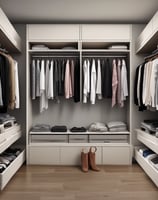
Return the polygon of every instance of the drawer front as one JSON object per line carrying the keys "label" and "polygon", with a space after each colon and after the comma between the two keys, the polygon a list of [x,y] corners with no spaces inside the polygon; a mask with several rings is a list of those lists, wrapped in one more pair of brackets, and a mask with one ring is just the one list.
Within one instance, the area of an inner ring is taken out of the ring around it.
{"label": "drawer front", "polygon": [[58,147],[47,147],[43,146],[45,147],[39,146],[41,147],[36,146],[38,147],[29,147],[29,159],[28,164],[43,165],[48,165],[55,164],[53,165],[59,164],[60,158],[60,148]]}
{"label": "drawer front", "polygon": [[112,164],[119,165],[130,165],[131,163],[131,148],[129,147],[115,147],[111,146],[113,147],[103,147],[103,164],[112,165]]}
{"label": "drawer front", "polygon": [[88,143],[88,135],[69,135],[69,142],[72,143]]}
{"label": "drawer front", "polygon": [[[88,151],[90,147],[85,147],[79,146],[81,147],[61,147],[61,164],[64,165],[81,165],[81,152],[83,148],[86,148],[87,150]],[[97,148],[96,157],[96,163],[100,165],[101,163],[102,165],[102,159],[101,161],[102,156],[101,156],[102,154],[101,147],[99,147]]]}
{"label": "drawer front", "polygon": [[29,25],[27,26],[28,40],[43,40],[47,41],[52,40],[71,40],[69,41],[75,40],[79,40],[79,25],[56,25],[42,24],[40,25]]}
{"label": "drawer front", "polygon": [[129,41],[131,36],[130,31],[131,33],[130,25],[82,25],[82,40],[106,40],[104,41],[109,40],[127,40]]}
{"label": "drawer front", "polygon": [[49,134],[51,135],[31,135],[31,142],[54,142],[52,143],[56,142],[60,142],[61,143],[62,142],[66,142],[64,143],[68,142],[68,135],[55,135]]}
{"label": "drawer front", "polygon": [[115,135],[111,134],[112,135],[108,134],[104,134],[106,135],[89,135],[89,142],[92,143],[98,143],[96,142],[100,143],[104,143],[108,142],[107,143],[111,142],[118,143],[124,142],[128,142],[128,135],[117,135],[119,134]]}

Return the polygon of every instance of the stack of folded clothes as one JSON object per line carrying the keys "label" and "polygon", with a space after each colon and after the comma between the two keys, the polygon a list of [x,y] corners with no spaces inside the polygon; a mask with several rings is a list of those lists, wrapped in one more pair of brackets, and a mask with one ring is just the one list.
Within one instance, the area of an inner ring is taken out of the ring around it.
{"label": "stack of folded clothes", "polygon": [[51,129],[52,132],[67,132],[67,127],[64,125],[59,125],[61,126],[55,125],[57,126],[53,126]]}
{"label": "stack of folded clothes", "polygon": [[113,122],[109,122],[107,125],[108,128],[110,132],[114,132],[127,131],[127,124],[121,121],[111,121]]}
{"label": "stack of folded clothes", "polygon": [[97,132],[95,131],[102,132],[107,132],[108,130],[107,126],[103,123],[99,122],[95,122],[90,125],[88,130],[91,132]]}
{"label": "stack of folded clothes", "polygon": [[44,124],[38,124],[34,126],[33,126],[30,131],[35,132],[50,132],[51,130],[50,125]]}
{"label": "stack of folded clothes", "polygon": [[[149,133],[154,134],[157,132],[158,132],[158,120],[143,120],[145,121],[141,122],[141,129]],[[155,135],[158,137],[158,134]]]}
{"label": "stack of folded clothes", "polygon": [[73,127],[69,130],[72,132],[86,132],[88,130],[84,127]]}
{"label": "stack of folded clothes", "polygon": [[146,158],[150,156],[151,155],[155,155],[155,154],[152,150],[147,148],[148,147],[143,147],[145,148],[140,148],[139,151],[142,156]]}
{"label": "stack of folded clothes", "polygon": [[154,157],[151,159],[150,158],[150,162],[158,171],[158,155],[154,155],[156,156]]}
{"label": "stack of folded clothes", "polygon": [[10,115],[5,113],[1,113],[0,116],[0,132],[1,134],[4,130],[4,129],[14,126],[16,124],[17,124],[15,117],[11,116]]}

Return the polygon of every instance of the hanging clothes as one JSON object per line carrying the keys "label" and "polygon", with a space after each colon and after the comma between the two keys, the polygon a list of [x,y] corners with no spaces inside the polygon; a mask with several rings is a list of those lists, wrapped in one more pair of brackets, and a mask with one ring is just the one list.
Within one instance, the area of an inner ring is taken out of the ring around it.
{"label": "hanging clothes", "polygon": [[50,64],[49,77],[48,92],[48,99],[53,99],[54,97],[54,89],[53,82],[53,78],[54,74],[53,76],[54,71],[53,64],[54,64],[53,59]]}
{"label": "hanging clothes", "polygon": [[102,66],[101,64],[102,71],[101,69],[102,76],[101,74],[102,78],[102,96],[105,98],[112,98],[112,68],[111,68],[109,59],[108,58],[105,60],[106,59],[102,60]]}
{"label": "hanging clothes", "polygon": [[78,59],[75,60],[74,75],[74,101],[75,103],[80,102],[80,63]]}
{"label": "hanging clothes", "polygon": [[16,61],[8,54],[6,54],[2,52],[0,52],[0,72],[1,90],[1,95],[0,112],[7,112],[7,110],[8,108],[14,110],[12,109],[18,108],[20,107],[19,90],[18,65]]}
{"label": "hanging clothes", "polygon": [[83,79],[84,77],[83,86],[83,103],[87,103],[87,99],[89,95],[90,91],[90,62],[87,58],[85,61],[84,59],[83,66]]}
{"label": "hanging clothes", "polygon": [[20,108],[20,99],[19,88],[19,84],[18,69],[18,65],[17,61],[14,60],[14,66],[15,80],[15,107],[16,109]]}
{"label": "hanging clothes", "polygon": [[118,59],[117,66],[117,77],[118,81],[117,96],[117,102],[120,107],[124,107],[122,106],[124,105],[122,100],[121,99],[121,61],[122,60]]}
{"label": "hanging clothes", "polygon": [[116,95],[118,82],[117,75],[116,61],[115,58],[112,62],[113,69],[112,70],[112,106],[113,108],[116,103]]}
{"label": "hanging clothes", "polygon": [[127,76],[127,72],[126,63],[124,59],[122,59],[122,63],[121,74],[121,101],[125,101],[127,96],[128,96],[128,89]]}
{"label": "hanging clothes", "polygon": [[71,97],[72,97],[72,89],[71,74],[70,67],[70,63],[69,58],[66,63],[65,76],[65,98],[68,99]]}
{"label": "hanging clothes", "polygon": [[135,104],[139,106],[139,111],[143,111],[147,109],[154,110],[158,110],[158,59],[157,57],[152,60],[150,57],[150,60],[145,62],[138,66],[136,70],[135,81],[135,88],[137,89],[137,93],[134,93]]}
{"label": "hanging clothes", "polygon": [[94,58],[92,62],[91,73],[91,85],[90,98],[91,104],[95,104],[96,96],[96,69],[95,60]]}
{"label": "hanging clothes", "polygon": [[102,86],[101,71],[101,64],[99,58],[97,61],[97,77],[96,88],[96,92],[98,99],[102,99]]}

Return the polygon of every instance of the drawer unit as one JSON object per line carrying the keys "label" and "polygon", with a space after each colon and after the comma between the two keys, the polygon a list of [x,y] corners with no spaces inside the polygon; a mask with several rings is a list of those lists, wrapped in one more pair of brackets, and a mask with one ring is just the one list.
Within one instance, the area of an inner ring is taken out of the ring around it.
{"label": "drawer unit", "polygon": [[87,134],[83,135],[85,134],[80,135],[78,134],[76,135],[69,135],[69,143],[88,143],[88,135]]}
{"label": "drawer unit", "polygon": [[40,146],[33,146],[29,147],[29,157],[28,164],[37,165],[58,165],[60,161],[60,148],[58,147],[41,146]]}
{"label": "drawer unit", "polygon": [[68,141],[68,135],[64,134],[63,135],[61,134],[56,134],[58,135],[52,134],[35,134],[31,135],[31,142],[36,142],[34,143],[38,142],[36,143],[40,142],[39,143],[49,142],[47,143],[51,142],[55,143],[53,142],[58,142],[63,143],[63,142],[67,143]]}
{"label": "drawer unit", "polygon": [[117,134],[116,135],[112,134],[106,134],[100,135],[100,134],[98,135],[89,135],[89,142],[92,143],[127,143],[128,141],[129,135],[123,135],[119,134],[121,135]]}
{"label": "drawer unit", "polygon": [[103,164],[114,165],[112,164],[117,165],[130,165],[132,161],[131,158],[132,157],[131,154],[131,150],[130,146],[110,146],[108,147],[103,147]]}

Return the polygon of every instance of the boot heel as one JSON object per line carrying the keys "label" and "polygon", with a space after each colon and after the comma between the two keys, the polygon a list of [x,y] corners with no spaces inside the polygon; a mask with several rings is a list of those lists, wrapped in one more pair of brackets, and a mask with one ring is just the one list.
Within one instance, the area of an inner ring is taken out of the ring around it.
{"label": "boot heel", "polygon": [[90,168],[95,171],[100,171],[100,170],[96,165],[96,158],[95,153],[97,150],[98,149],[94,146],[95,147],[90,147],[88,155],[89,165]]}
{"label": "boot heel", "polygon": [[83,172],[88,172],[88,151],[86,149],[82,149],[81,156],[81,168]]}

